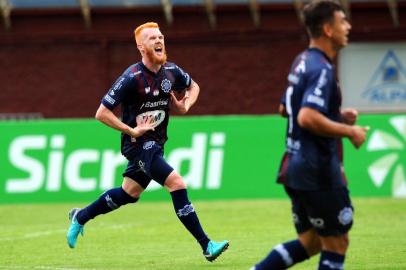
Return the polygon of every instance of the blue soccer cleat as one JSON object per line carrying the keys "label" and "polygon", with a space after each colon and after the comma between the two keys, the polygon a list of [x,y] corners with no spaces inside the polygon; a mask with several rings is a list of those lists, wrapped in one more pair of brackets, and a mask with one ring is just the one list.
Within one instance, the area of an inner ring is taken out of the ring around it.
{"label": "blue soccer cleat", "polygon": [[213,261],[226,250],[229,246],[229,241],[225,240],[224,241],[217,243],[218,242],[211,241],[209,242],[206,251],[202,253],[209,262]]}
{"label": "blue soccer cleat", "polygon": [[74,208],[69,212],[69,216],[70,226],[67,233],[67,241],[70,248],[74,248],[76,244],[79,233],[83,236],[84,234],[84,225],[79,224],[76,218],[77,213],[81,210],[78,208]]}

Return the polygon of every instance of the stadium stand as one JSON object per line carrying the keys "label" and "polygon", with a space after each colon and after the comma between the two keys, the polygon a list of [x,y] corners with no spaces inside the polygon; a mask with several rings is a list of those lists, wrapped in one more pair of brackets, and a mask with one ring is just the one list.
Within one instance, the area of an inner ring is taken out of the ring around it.
{"label": "stadium stand", "polygon": [[[145,0],[39,0],[35,1],[13,0],[0,0],[3,25],[0,29],[0,78],[1,84],[0,99],[2,103],[0,113],[37,113],[46,118],[83,117],[92,117],[102,96],[125,67],[137,61],[139,57],[132,36],[133,27],[146,21],[157,21],[164,30],[169,57],[185,68],[201,86],[202,94],[199,101],[193,109],[191,114],[261,114],[276,113],[278,101],[285,88],[285,76],[293,57],[306,45],[307,39],[302,27],[298,8],[304,3],[299,0]],[[353,26],[350,39],[355,42],[386,41],[406,41],[406,1],[382,0],[367,1],[363,0],[345,1]],[[13,102],[5,102],[12,96]]]}

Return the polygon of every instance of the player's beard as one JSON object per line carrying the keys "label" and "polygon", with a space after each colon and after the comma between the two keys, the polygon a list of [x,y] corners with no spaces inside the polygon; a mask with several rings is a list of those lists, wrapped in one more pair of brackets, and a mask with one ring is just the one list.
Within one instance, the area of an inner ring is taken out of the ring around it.
{"label": "player's beard", "polygon": [[162,64],[166,63],[167,57],[166,51],[164,47],[163,47],[162,51],[162,55],[161,57],[157,57],[155,54],[155,53],[154,49],[148,48],[146,48],[146,54],[147,56],[153,64],[160,65],[164,65]]}

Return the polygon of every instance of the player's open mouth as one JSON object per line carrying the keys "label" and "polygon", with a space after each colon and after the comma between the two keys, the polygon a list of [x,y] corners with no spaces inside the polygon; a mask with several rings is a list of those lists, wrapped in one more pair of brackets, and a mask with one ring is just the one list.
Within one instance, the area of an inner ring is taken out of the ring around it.
{"label": "player's open mouth", "polygon": [[158,53],[162,53],[163,49],[162,47],[157,47],[153,50]]}

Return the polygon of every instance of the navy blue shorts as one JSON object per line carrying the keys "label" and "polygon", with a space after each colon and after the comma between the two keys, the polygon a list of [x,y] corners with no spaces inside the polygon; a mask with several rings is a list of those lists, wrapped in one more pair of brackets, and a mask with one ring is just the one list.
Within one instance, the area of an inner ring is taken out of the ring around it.
{"label": "navy blue shorts", "polygon": [[160,145],[153,141],[148,141],[136,147],[135,151],[132,151],[131,155],[127,155],[126,157],[129,161],[126,169],[122,176],[127,177],[132,179],[142,186],[145,190],[149,184],[151,180],[154,180],[163,186],[165,181],[169,175],[174,169],[167,163],[163,157],[163,151]]}
{"label": "navy blue shorts", "polygon": [[312,228],[313,227],[320,236],[338,236],[346,233],[351,229],[353,222],[353,213],[354,209],[352,205],[347,187],[324,190],[308,191],[293,189],[289,187],[285,186],[285,190],[291,199],[293,220],[298,234],[302,233]]}

